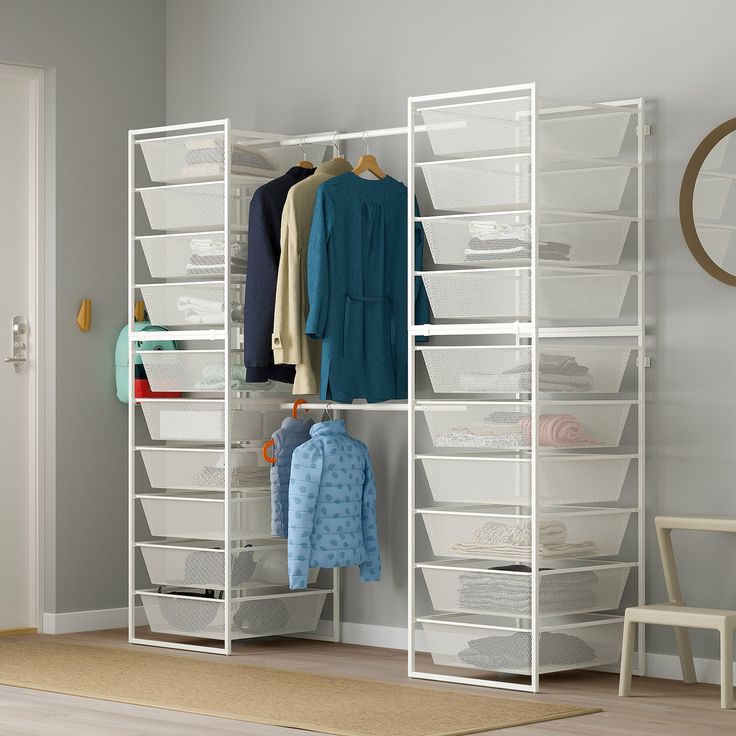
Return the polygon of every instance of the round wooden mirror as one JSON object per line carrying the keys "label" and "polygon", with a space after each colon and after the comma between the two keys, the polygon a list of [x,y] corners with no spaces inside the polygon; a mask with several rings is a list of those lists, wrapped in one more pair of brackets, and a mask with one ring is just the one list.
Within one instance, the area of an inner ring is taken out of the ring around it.
{"label": "round wooden mirror", "polygon": [[688,247],[699,264],[712,276],[729,285],[736,286],[736,139],[736,117],[720,125],[708,134],[694,152],[684,173],[680,195],[680,215],[681,225]]}

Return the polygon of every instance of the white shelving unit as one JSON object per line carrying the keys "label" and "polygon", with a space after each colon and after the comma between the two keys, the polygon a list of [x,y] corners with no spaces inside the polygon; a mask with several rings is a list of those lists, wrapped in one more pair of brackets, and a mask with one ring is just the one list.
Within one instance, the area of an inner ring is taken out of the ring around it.
{"label": "white shelving unit", "polygon": [[[289,393],[238,390],[227,378],[242,361],[242,302],[246,273],[247,214],[250,196],[257,188],[299,161],[300,148],[279,146],[279,135],[232,130],[228,119],[202,123],[135,130],[129,133],[129,395],[134,396],[134,359],[140,357],[152,390],[172,395],[131,401],[129,408],[129,641],[139,644],[230,654],[235,640],[274,635],[292,635],[339,640],[339,571],[312,571],[307,591],[291,592],[288,587],[286,540],[271,537],[268,468],[261,457],[261,445],[282,422]],[[140,351],[139,341],[150,340],[150,333],[135,333],[132,315],[136,300],[144,299],[151,322],[170,329],[165,338],[178,342],[176,351]],[[224,244],[221,254],[193,248],[193,239]],[[150,633],[136,631],[136,610],[142,606]],[[314,162],[323,159],[325,145],[308,150]],[[327,598],[332,598],[332,617],[321,621]],[[234,143],[247,146],[247,155],[233,150]]]}
{"label": "white shelving unit", "polygon": [[[409,674],[413,677],[538,692],[542,674],[576,668],[617,667],[620,656],[623,606],[643,603],[645,344],[644,317],[644,104],[640,99],[593,104],[560,102],[539,97],[534,83],[408,99],[408,259],[412,265],[416,223],[422,224],[430,256],[420,272],[410,266],[407,287],[413,294],[415,277],[422,280],[430,300],[430,323],[415,325],[412,307],[408,313],[410,362],[408,427],[409,499]],[[643,631],[639,631],[639,671],[644,673]],[[413,197],[418,197],[423,217],[414,217]],[[429,342],[414,344],[420,334]]]}

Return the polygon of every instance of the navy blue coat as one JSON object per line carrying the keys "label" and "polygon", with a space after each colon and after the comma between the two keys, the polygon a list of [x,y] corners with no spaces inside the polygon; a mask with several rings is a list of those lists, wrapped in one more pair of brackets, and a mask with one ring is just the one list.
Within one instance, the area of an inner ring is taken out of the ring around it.
{"label": "navy blue coat", "polygon": [[244,358],[246,369],[246,382],[264,382],[270,379],[290,383],[294,383],[295,367],[290,365],[273,365],[272,338],[277,277],[281,250],[280,245],[281,216],[289,189],[295,184],[313,174],[315,169],[295,166],[279,177],[261,186],[252,196],[249,212],[248,227],[248,260],[244,307]]}

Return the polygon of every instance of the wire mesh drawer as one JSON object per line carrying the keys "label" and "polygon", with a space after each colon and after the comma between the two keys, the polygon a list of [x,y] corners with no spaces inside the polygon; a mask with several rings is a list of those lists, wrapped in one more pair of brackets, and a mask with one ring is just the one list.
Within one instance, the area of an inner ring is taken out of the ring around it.
{"label": "wire mesh drawer", "polygon": [[[434,447],[466,449],[470,448],[494,450],[529,448],[531,444],[530,404],[490,403],[447,404],[421,404],[417,407],[424,415]],[[618,446],[632,403],[628,401],[611,402],[572,402],[556,404],[546,402],[540,406],[538,437],[538,446],[554,448],[607,447]]]}
{"label": "wire mesh drawer", "polygon": [[[212,540],[223,540],[225,535],[225,515],[224,502],[221,494],[203,494],[198,497],[184,497],[143,495],[139,497],[152,537]],[[231,534],[233,538],[245,540],[262,538],[270,536],[271,521],[270,492],[246,491],[231,499]]]}
{"label": "wire mesh drawer", "polygon": [[[500,267],[528,266],[532,255],[530,223],[527,216],[498,214],[490,216],[474,215],[451,216],[443,219],[422,219],[422,224],[434,263],[441,265]],[[571,218],[557,215],[554,222],[546,221],[539,224],[538,257],[542,265],[605,266],[618,264],[632,223],[625,220],[597,220],[575,221]]]}
{"label": "wire mesh drawer", "polygon": [[422,272],[421,277],[423,281],[434,317],[438,319],[454,319],[458,320],[477,319],[529,319],[531,307],[531,288],[530,273],[528,269],[508,270],[499,271],[495,270],[475,270]]}
{"label": "wire mesh drawer", "polygon": [[[314,631],[317,627],[327,593],[314,591],[301,594],[282,593],[239,600],[231,604],[232,639],[240,639]],[[140,592],[141,598],[150,627],[153,632],[213,639],[225,639],[225,602],[218,599],[206,599],[148,592]]]}
{"label": "wire mesh drawer", "polygon": [[[211,543],[193,542],[176,542],[175,545],[163,545],[159,543],[142,543],[137,546],[141,549],[151,584],[164,586],[182,586],[221,590],[225,587],[225,552]],[[265,587],[288,585],[287,556],[287,546],[270,540],[254,540],[251,544],[231,551],[231,587],[242,590],[259,590]],[[309,584],[315,583],[319,571],[315,568],[310,571]]]}
{"label": "wire mesh drawer", "polygon": [[[444,618],[440,621],[420,619],[434,663],[438,665],[525,675],[531,675],[531,633],[527,631],[509,631],[485,625],[486,617],[461,614]],[[562,624],[539,633],[539,674],[616,664],[620,660],[623,625],[621,619],[598,616],[578,616],[579,623]]]}
{"label": "wire mesh drawer", "polygon": [[622,309],[632,276],[631,273],[620,272],[569,274],[559,270],[545,272],[539,282],[538,303],[538,312],[541,319],[615,319],[620,317]]}
{"label": "wire mesh drawer", "polygon": [[437,155],[457,155],[478,152],[488,152],[518,147],[528,146],[530,141],[531,121],[531,102],[529,97],[520,97],[515,99],[493,100],[438,107],[425,108],[418,111],[426,128],[433,151]]}
{"label": "wire mesh drawer", "polygon": [[[531,461],[527,458],[507,457],[495,458],[459,457],[422,457],[421,462],[425,472],[433,500],[438,503],[499,504],[528,504],[531,498]],[[538,461],[537,474],[537,492],[540,503],[546,505],[609,502],[618,501],[633,455],[568,455],[540,457]]]}
{"label": "wire mesh drawer", "polygon": [[538,205],[543,208],[582,212],[600,212],[615,211],[620,208],[625,190],[633,167],[620,165],[589,168],[569,169],[541,172],[538,177]]}
{"label": "wire mesh drawer", "polygon": [[[434,393],[529,393],[532,387],[531,360],[531,349],[522,347],[491,346],[420,347]],[[552,348],[544,346],[540,349],[537,386],[540,392],[561,393],[618,393],[633,347],[580,347]]]}
{"label": "wire mesh drawer", "polygon": [[505,206],[517,208],[530,202],[530,157],[526,155],[513,155],[509,156],[481,158],[423,163],[418,164],[423,173],[434,209],[464,212],[482,211]]}
{"label": "wire mesh drawer", "polygon": [[179,350],[175,351],[139,351],[151,389],[156,392],[182,391],[187,392],[223,392],[225,388],[225,360],[223,351],[211,350],[188,351]]}
{"label": "wire mesh drawer", "polygon": [[612,158],[620,155],[622,146],[633,111],[615,111],[613,112],[598,112],[590,114],[550,118],[543,117],[538,121],[537,136],[538,149],[544,153],[559,153],[566,152],[575,156],[595,158]]}
{"label": "wire mesh drawer", "polygon": [[[531,137],[531,110],[529,97],[485,101],[422,109],[418,111],[426,127],[433,152],[441,156],[488,152],[529,146]],[[619,157],[632,113],[627,110],[550,118],[543,116],[538,120],[537,147],[540,153],[566,153],[576,156],[595,158]]]}
{"label": "wire mesh drawer", "polygon": [[174,325],[179,326],[224,325],[227,308],[236,313],[232,317],[237,316],[237,311],[227,298],[225,286],[221,283],[192,282],[192,283],[157,284],[141,285],[140,288],[151,323],[165,326]]}
{"label": "wire mesh drawer", "polygon": [[[494,510],[495,517],[482,507],[459,507],[455,510],[425,509],[420,511],[434,555],[440,557],[472,557],[495,560],[521,561],[531,559],[532,524],[531,520],[499,515],[505,513],[503,508]],[[567,559],[617,555],[632,513],[631,509],[587,509],[583,507],[567,507],[541,514],[539,522],[539,559]]]}
{"label": "wire mesh drawer", "polygon": [[453,404],[448,403],[419,405],[418,409],[424,416],[434,447],[497,450],[522,448],[529,444],[524,432],[525,423],[528,424],[531,410],[529,404],[500,404],[496,406],[489,404]]}
{"label": "wire mesh drawer", "polygon": [[[158,447],[152,448],[139,448],[152,487],[161,489],[202,490],[225,490],[225,451]],[[245,488],[255,490],[266,490],[270,488],[269,471],[261,457],[260,448],[230,450],[230,488]]]}
{"label": "wire mesh drawer", "polygon": [[[530,616],[532,609],[532,579],[529,568],[523,565],[497,565],[489,566],[488,562],[468,560],[449,565],[442,563],[420,566],[434,609],[438,612],[451,612],[503,616]],[[566,615],[618,609],[631,566],[601,563],[597,565],[586,564],[584,569],[574,569],[581,564],[558,561],[551,568],[546,565],[540,573],[538,609],[541,616]]]}
{"label": "wire mesh drawer", "polygon": [[[145,417],[151,438],[155,440],[200,441],[223,441],[225,434],[225,416],[223,402],[218,400],[178,401],[153,400],[140,402]],[[236,441],[253,441],[269,437],[279,424],[283,415],[281,412],[265,412],[257,410],[240,410],[236,409],[231,411],[231,440]]]}
{"label": "wire mesh drawer", "polygon": [[138,190],[143,201],[151,229],[156,230],[215,230],[224,228],[224,209],[225,191],[223,182],[216,182],[142,188]]}
{"label": "wire mesh drawer", "polygon": [[[151,276],[155,278],[216,277],[223,278],[225,271],[225,262],[224,233],[220,231],[199,234],[159,235],[138,238],[141,244]],[[228,256],[231,260],[231,273],[244,273],[246,266],[246,246],[239,242],[233,242],[230,247]]]}

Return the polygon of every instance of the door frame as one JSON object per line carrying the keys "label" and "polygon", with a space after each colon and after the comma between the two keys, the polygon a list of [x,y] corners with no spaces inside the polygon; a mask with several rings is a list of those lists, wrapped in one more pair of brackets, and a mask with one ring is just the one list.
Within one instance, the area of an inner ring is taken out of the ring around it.
{"label": "door frame", "polygon": [[[28,269],[28,356],[27,371],[28,443],[27,473],[30,498],[28,521],[28,576],[29,580],[28,629],[42,630],[43,614],[46,601],[45,590],[48,583],[45,567],[48,492],[54,490],[55,430],[55,360],[55,238],[55,213],[53,185],[55,172],[46,165],[53,162],[53,126],[49,125],[49,109],[53,104],[47,69],[0,62],[0,77],[26,81],[29,86],[28,230],[29,234]],[[8,325],[0,325],[0,344],[8,351],[10,331],[3,334]]]}

